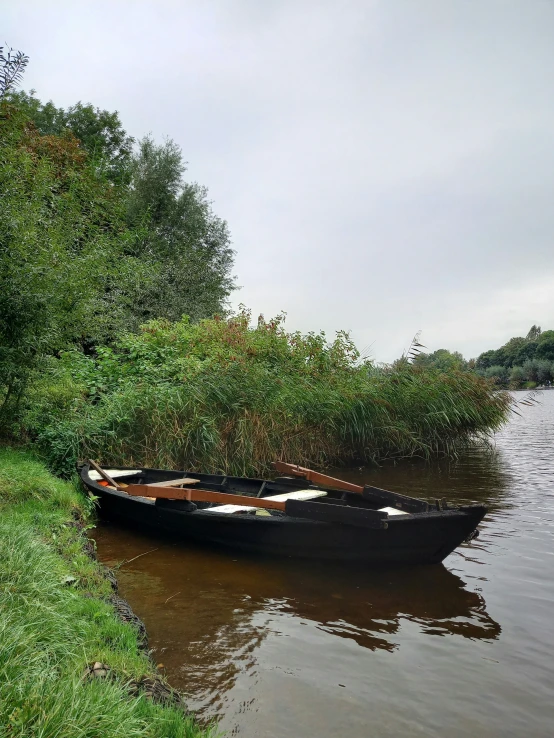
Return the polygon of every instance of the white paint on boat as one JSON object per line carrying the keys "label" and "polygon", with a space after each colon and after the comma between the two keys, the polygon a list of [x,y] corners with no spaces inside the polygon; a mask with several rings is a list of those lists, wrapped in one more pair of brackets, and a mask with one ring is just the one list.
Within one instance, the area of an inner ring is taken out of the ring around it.
{"label": "white paint on boat", "polygon": [[267,499],[275,501],[300,500],[307,500],[325,496],[328,494],[322,490],[306,489],[308,490],[298,490],[265,497],[262,499]]}
{"label": "white paint on boat", "polygon": [[252,511],[258,508],[250,506],[245,506],[229,504],[226,504],[219,507],[209,508],[203,509],[202,512],[209,512],[226,513],[230,514],[238,512],[247,512]]}
{"label": "white paint on boat", "polygon": [[[134,476],[142,473],[142,470],[132,470],[110,469],[104,469],[105,473],[113,479]],[[103,478],[98,472],[94,470],[90,470],[88,474],[90,480],[97,481]]]}
{"label": "white paint on boat", "polygon": [[384,507],[379,509],[380,512],[384,512],[388,513],[389,516],[396,515],[405,515],[410,513],[390,507]]}

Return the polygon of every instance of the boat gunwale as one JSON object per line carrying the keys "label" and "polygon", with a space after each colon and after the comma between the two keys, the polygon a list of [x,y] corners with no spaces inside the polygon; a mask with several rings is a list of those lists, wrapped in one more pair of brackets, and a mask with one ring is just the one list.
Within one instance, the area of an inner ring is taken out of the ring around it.
{"label": "boat gunwale", "polygon": [[[163,509],[168,512],[214,520],[214,515],[220,520],[228,520],[230,524],[243,523],[247,521],[262,524],[293,524],[334,526],[339,524],[286,515],[274,516],[260,516],[253,514],[230,515],[226,513],[218,513],[216,508],[209,508],[209,512],[200,508],[191,511],[168,507]],[[486,506],[478,504],[462,505],[439,510],[434,509],[418,512],[406,512],[402,515],[389,516],[385,519],[389,527],[401,525],[418,521],[422,522],[432,520],[471,517],[478,511],[487,511]],[[156,500],[152,500],[139,496],[131,496],[122,491],[100,485],[97,480],[93,480],[87,475],[91,468],[86,462],[79,469],[79,475],[82,482],[88,487],[92,486],[103,495],[110,495],[127,501],[156,507]],[[158,469],[142,467],[141,474],[152,472],[193,476],[200,473]],[[270,480],[231,476],[226,479],[246,480],[250,482],[262,484]],[[340,493],[344,490],[318,485],[317,488],[336,493]],[[137,467],[117,467],[122,470],[130,470]],[[204,476],[225,477],[217,474]],[[420,498],[410,498],[416,500]]]}

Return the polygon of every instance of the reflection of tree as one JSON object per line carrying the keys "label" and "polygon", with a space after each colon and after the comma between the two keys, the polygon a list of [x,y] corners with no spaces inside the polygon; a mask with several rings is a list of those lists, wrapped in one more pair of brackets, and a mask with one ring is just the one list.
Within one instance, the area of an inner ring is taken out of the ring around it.
{"label": "reflection of tree", "polygon": [[[174,544],[129,532],[112,525],[98,536],[99,553],[104,560],[129,559],[155,546],[157,550],[126,565],[119,573],[122,594],[145,622],[156,660],[163,663],[171,683],[186,692],[192,707],[208,714],[223,713],[227,696],[240,679],[255,679],[257,652],[269,634],[280,634],[279,614],[286,615],[287,629],[305,622],[321,634],[320,648],[324,650],[328,636],[351,639],[364,649],[393,651],[400,646],[398,634],[403,620],[417,624],[423,637],[429,634],[479,639],[496,639],[501,628],[487,613],[482,595],[467,590],[462,579],[440,566],[392,570],[374,573],[358,569],[289,560],[259,559],[239,554]],[[288,648],[284,637],[282,649]]]}

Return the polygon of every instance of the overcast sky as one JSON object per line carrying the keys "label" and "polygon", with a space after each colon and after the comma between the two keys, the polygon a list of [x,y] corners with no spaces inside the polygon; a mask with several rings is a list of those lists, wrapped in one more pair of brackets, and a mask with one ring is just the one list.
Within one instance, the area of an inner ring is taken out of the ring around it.
{"label": "overcast sky", "polygon": [[79,100],[119,112],[126,129],[137,138],[150,132],[160,141],[167,135],[179,143],[189,164],[187,177],[208,186],[215,212],[228,221],[237,253],[235,271],[241,289],[232,300],[268,317],[286,310],[288,328],[306,331],[350,329],[357,344],[380,362],[398,357],[418,329],[428,349],[449,348],[470,357],[523,333],[534,323],[554,329],[554,0],[116,0],[104,1],[20,0],[0,7],[1,40],[31,56],[23,87],[64,107]]}

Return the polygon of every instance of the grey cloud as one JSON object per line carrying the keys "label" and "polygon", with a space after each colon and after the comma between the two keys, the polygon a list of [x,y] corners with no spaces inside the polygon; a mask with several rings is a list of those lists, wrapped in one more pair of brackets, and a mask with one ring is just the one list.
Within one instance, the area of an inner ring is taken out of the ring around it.
{"label": "grey cloud", "polygon": [[267,314],[287,310],[289,327],[307,330],[350,328],[359,346],[372,345],[376,359],[392,360],[420,327],[430,348],[456,348],[471,356],[526,331],[532,322],[554,327],[554,266],[552,259],[554,160],[553,38],[554,6],[548,2],[437,0],[352,0],[345,2],[127,2],[30,2],[4,9],[4,38],[32,56],[26,84],[61,105],[83,99],[119,112],[132,134],[169,135],[180,143],[189,162],[189,176],[209,186],[217,213],[228,219],[237,249],[236,273],[243,288],[235,299]]}

